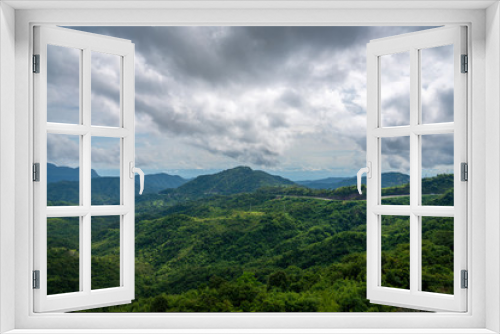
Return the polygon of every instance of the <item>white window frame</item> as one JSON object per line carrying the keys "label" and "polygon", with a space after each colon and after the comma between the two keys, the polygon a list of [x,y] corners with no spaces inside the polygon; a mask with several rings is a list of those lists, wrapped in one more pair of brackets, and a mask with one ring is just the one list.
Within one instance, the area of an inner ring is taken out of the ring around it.
{"label": "white window frame", "polygon": [[[500,332],[500,231],[498,224],[500,217],[500,176],[498,170],[500,159],[499,115],[500,103],[500,14],[497,1],[438,1],[428,2],[408,1],[388,2],[380,1],[360,2],[354,1],[310,2],[304,1],[284,2],[224,4],[216,1],[185,4],[165,1],[162,9],[130,9],[102,10],[95,7],[118,6],[112,2],[79,1],[74,4],[44,1],[30,2],[7,1],[1,4],[0,26],[10,29],[1,29],[0,36],[1,101],[0,109],[0,180],[14,187],[11,172],[15,172],[15,203],[9,197],[12,191],[2,186],[0,192],[1,243],[0,254],[0,309],[1,331],[16,329],[15,333],[37,333],[36,329],[64,329],[59,332],[69,333],[85,328],[94,333],[105,332],[101,329],[127,329],[128,333],[142,332],[146,329],[190,329],[197,332],[239,332],[235,329],[254,328],[253,332],[281,332],[286,329],[297,332],[339,332],[348,328],[350,333],[393,332],[416,332],[410,328],[419,328],[422,333],[454,332],[479,333]],[[31,257],[33,208],[30,175],[32,149],[32,80],[29,71],[32,40],[32,26],[36,24],[79,25],[402,25],[427,25],[464,24],[469,27],[469,55],[471,60],[468,84],[471,88],[468,98],[469,110],[468,131],[471,135],[467,150],[470,157],[469,209],[469,225],[468,262],[470,285],[468,292],[469,308],[467,313],[403,314],[132,314],[33,314],[31,279]],[[123,6],[142,7],[157,7],[161,4],[144,1],[142,5],[135,2],[122,2]],[[14,11],[10,6],[37,9]],[[57,8],[64,6],[88,9]],[[15,132],[7,130],[9,126],[15,128]],[[15,65],[15,75],[10,67]],[[144,329],[134,331],[139,325]],[[15,86],[9,85],[15,78]],[[8,209],[14,203],[14,211]],[[181,10],[174,6],[185,6]]]}

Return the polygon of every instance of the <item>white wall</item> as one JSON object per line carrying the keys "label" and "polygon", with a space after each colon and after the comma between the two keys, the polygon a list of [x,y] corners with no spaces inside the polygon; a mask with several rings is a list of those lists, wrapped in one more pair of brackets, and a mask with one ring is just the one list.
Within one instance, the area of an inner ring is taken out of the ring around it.
{"label": "white wall", "polygon": [[[14,100],[15,90],[14,81],[15,59],[15,11],[9,6],[4,3],[0,3],[0,122],[0,254],[0,259],[5,259],[4,254],[14,254],[14,227],[15,218],[14,191],[15,152],[13,143],[15,135],[14,131],[15,125]],[[14,260],[11,256],[9,260],[0,262],[0,318],[0,333],[13,329],[15,324],[14,307],[15,296],[14,291],[15,282],[14,277]]]}
{"label": "white wall", "polygon": [[[2,49],[0,53],[0,72],[4,67],[6,72],[1,72],[0,87],[1,100],[0,109],[0,197],[0,224],[0,258],[11,255],[12,240],[2,240],[12,227],[13,213],[9,213],[13,192],[13,167],[10,162],[17,158],[16,192],[16,236],[17,244],[16,261],[17,281],[17,325],[21,328],[32,328],[37,326],[67,328],[85,326],[105,328],[97,318],[89,320],[89,315],[77,319],[66,317],[55,325],[54,319],[57,315],[35,319],[27,316],[32,306],[30,300],[31,290],[25,289],[29,284],[32,267],[28,261],[29,247],[30,206],[29,193],[30,156],[29,89],[29,22],[51,23],[56,22],[110,23],[131,25],[143,22],[176,22],[187,24],[199,22],[237,22],[241,24],[248,22],[277,22],[285,25],[289,22],[317,23],[384,22],[410,22],[415,19],[425,22],[473,23],[474,49],[472,75],[477,94],[473,97],[474,115],[471,121],[474,142],[471,174],[476,185],[471,195],[473,206],[473,234],[474,244],[471,279],[481,283],[471,296],[475,317],[473,327],[483,327],[485,305],[488,313],[488,327],[500,333],[500,266],[498,241],[500,232],[500,177],[499,173],[500,155],[499,115],[500,99],[500,39],[499,9],[497,5],[488,9],[488,21],[483,18],[484,11],[387,11],[375,10],[365,11],[360,14],[356,11],[299,11],[283,10],[271,12],[254,11],[238,12],[215,10],[205,14],[201,11],[176,10],[168,11],[117,11],[101,10],[17,11],[17,75],[16,130],[14,134],[12,123],[13,112],[9,108],[14,86],[11,74],[3,75],[13,68],[13,61],[7,61],[12,52],[11,41],[4,47],[4,32],[0,33]],[[169,326],[174,327],[178,325],[219,328],[222,318],[227,329],[241,326],[260,327],[267,325],[254,318],[231,315],[231,317],[209,317],[193,319],[188,317],[169,318]],[[12,325],[13,295],[12,276],[14,263],[5,261],[0,264],[2,275],[0,283],[1,294],[0,313],[1,331]],[[334,321],[327,315],[314,316],[314,323],[317,328],[325,328],[333,326],[383,327],[400,326],[394,323],[388,324],[384,315],[368,318],[363,322],[354,323],[351,316],[338,315]],[[138,318],[117,315],[115,323],[109,323],[109,327],[134,328]],[[295,316],[291,317],[282,316],[276,322],[280,328],[286,325],[304,327],[304,317]],[[486,285],[484,281],[484,235],[488,236],[487,254],[497,259],[495,265],[488,267]],[[488,28],[488,46],[493,52],[489,54],[487,68],[483,65],[484,54],[481,50],[484,42],[482,30]],[[443,315],[443,321],[455,327],[472,325],[467,317],[452,317],[453,323]],[[155,317],[147,319],[152,327],[161,328],[165,326],[165,319]],[[3,5],[5,13],[0,15],[0,26],[9,21],[3,18],[7,12],[13,19],[13,11]],[[4,140],[15,135],[18,149],[14,157],[11,140]],[[428,321],[418,326],[427,327],[442,323]],[[488,76],[487,89],[483,88],[485,69]],[[484,117],[485,101],[487,101],[488,118]],[[488,231],[484,231],[484,222],[488,220]],[[488,211],[487,220],[484,214],[486,205]],[[488,141],[484,141],[487,128]],[[485,201],[485,188],[489,198]],[[482,293],[485,286],[487,293]],[[482,274],[474,276],[474,272]]]}

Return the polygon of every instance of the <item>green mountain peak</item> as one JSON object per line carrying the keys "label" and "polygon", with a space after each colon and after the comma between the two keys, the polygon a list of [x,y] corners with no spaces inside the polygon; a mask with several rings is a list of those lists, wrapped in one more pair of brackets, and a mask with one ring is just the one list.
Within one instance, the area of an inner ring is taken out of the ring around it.
{"label": "green mountain peak", "polygon": [[215,174],[199,176],[176,189],[168,189],[162,192],[177,197],[193,199],[208,195],[230,195],[240,193],[247,193],[252,192],[262,187],[277,186],[291,186],[296,184],[289,180],[279,176],[269,174],[263,171],[254,170],[246,166],[237,166],[237,167],[225,170]]}

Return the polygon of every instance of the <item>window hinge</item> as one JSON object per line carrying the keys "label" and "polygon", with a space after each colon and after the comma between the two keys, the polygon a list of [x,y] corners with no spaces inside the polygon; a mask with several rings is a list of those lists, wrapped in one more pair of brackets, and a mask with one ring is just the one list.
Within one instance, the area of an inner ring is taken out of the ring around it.
{"label": "window hinge", "polygon": [[467,289],[468,287],[468,271],[466,270],[461,270],[461,288],[463,289]]}
{"label": "window hinge", "polygon": [[40,55],[36,54],[34,54],[33,57],[33,73],[40,73]]}
{"label": "window hinge", "polygon": [[461,163],[461,181],[468,181],[468,164],[466,163]]}
{"label": "window hinge", "polygon": [[468,73],[468,56],[464,54],[462,55],[461,56],[461,73]]}
{"label": "window hinge", "polygon": [[33,181],[38,182],[40,181],[40,164],[38,163],[34,163],[33,166],[33,171],[32,169],[33,177]]}
{"label": "window hinge", "polygon": [[34,270],[32,276],[33,283],[32,284],[33,289],[40,289],[40,271],[38,270]]}

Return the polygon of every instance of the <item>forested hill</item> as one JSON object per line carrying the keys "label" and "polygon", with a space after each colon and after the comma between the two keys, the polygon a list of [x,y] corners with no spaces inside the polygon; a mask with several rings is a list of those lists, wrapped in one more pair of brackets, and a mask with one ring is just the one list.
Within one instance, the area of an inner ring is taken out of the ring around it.
{"label": "forested hill", "polygon": [[338,188],[337,184],[342,181],[349,178],[341,177],[330,177],[326,178],[317,180],[310,180],[296,181],[297,184],[313,189],[334,189]]}
{"label": "forested hill", "polygon": [[[147,174],[145,177],[145,193],[157,193],[162,190],[169,188],[175,188],[189,181],[178,175],[172,175],[165,173],[158,173],[156,174]],[[47,163],[47,183],[55,183],[63,181],[70,182],[75,182],[75,184],[65,183],[61,186],[56,188],[61,189],[66,186],[70,188],[74,187],[78,188],[78,184],[80,176],[79,173],[79,168],[73,168],[65,166],[58,166],[51,163]],[[110,176],[101,177],[93,168],[91,171],[91,178],[94,179],[100,178],[97,182],[96,180],[91,181],[99,188],[107,187],[109,185],[114,184],[119,185],[118,177]],[[136,174],[135,181],[137,186],[139,183],[139,176]]]}
{"label": "forested hill", "polygon": [[[331,178],[313,181],[299,181],[295,183],[282,177],[254,170],[248,167],[237,167],[214,174],[201,176],[189,181],[177,175],[171,175],[163,173],[146,175],[144,195],[135,198],[138,205],[149,207],[167,204],[171,205],[189,200],[195,200],[215,196],[224,196],[243,193],[252,193],[258,190],[264,190],[268,193],[277,195],[310,196],[339,200],[355,200],[364,199],[364,195],[360,196],[356,189],[356,178]],[[52,174],[61,172],[56,178],[61,180],[57,182],[50,182],[55,178],[50,178],[47,187],[48,205],[77,205],[79,201],[79,186],[78,177],[79,173],[77,168],[59,167],[52,164],[47,164]],[[92,186],[92,205],[115,205],[119,203],[119,177],[102,177],[93,171]],[[401,173],[382,173],[383,196],[409,195],[409,176]],[[453,188],[453,174],[445,174],[422,179],[422,193],[428,195],[437,194],[444,194],[448,189]],[[137,196],[139,189],[139,176],[135,177]],[[306,182],[310,183],[308,187],[302,185]],[[317,189],[322,184],[326,187]],[[450,197],[449,201],[453,202],[454,198]],[[362,183],[366,183],[365,177]],[[447,196],[453,196],[452,192]]]}
{"label": "forested hill", "polygon": [[248,167],[242,166],[226,170],[215,174],[198,176],[193,180],[175,189],[168,189],[160,193],[180,198],[186,198],[190,199],[199,198],[208,195],[230,195],[240,193],[249,193],[263,187],[278,186],[291,186],[296,185],[294,182],[279,176],[272,175],[262,171],[253,170]]}
{"label": "forested hill", "polygon": [[[145,187],[144,191],[147,193],[157,193],[164,189],[171,188],[177,188],[189,181],[178,175],[172,175],[164,173],[159,173],[157,174],[147,174],[145,177]],[[136,189],[139,185],[139,177],[140,176],[136,175],[135,179]],[[146,192],[146,188],[150,188],[147,190]]]}
{"label": "forested hill", "polygon": [[[401,309],[371,304],[366,298],[366,202],[358,195],[355,186],[332,190],[320,190],[284,185],[264,186],[253,192],[225,195],[212,194],[203,198],[187,201],[167,201],[168,196],[159,194],[140,196],[141,201],[136,206],[135,232],[136,266],[136,299],[130,304],[107,308],[103,311],[126,312],[239,312],[243,311],[266,312],[332,312],[401,311]],[[422,221],[422,284],[424,291],[453,294],[453,218],[439,217],[424,217]],[[52,218],[47,220],[48,266],[48,288],[51,293],[73,292],[79,290],[79,220],[72,218]],[[118,286],[120,282],[120,224],[115,217],[92,217],[92,271],[92,289]],[[382,282],[384,286],[407,289],[409,285],[409,218],[397,216],[385,216],[382,220],[383,237],[382,241],[383,263]],[[440,175],[422,180],[430,194],[421,196],[423,205],[453,206],[452,175]],[[409,198],[404,195],[385,197],[386,204],[403,205]],[[407,185],[383,189],[383,194],[398,194],[407,190]],[[345,198],[336,201],[337,196]]]}
{"label": "forested hill", "polygon": [[[79,168],[63,167],[48,163],[47,166],[48,171],[47,194],[47,198],[51,205],[75,205],[79,203],[80,184],[79,181]],[[120,186],[119,177],[105,176],[101,176],[94,170],[92,170],[91,188],[92,188],[92,205],[115,205],[119,203],[120,197]],[[145,181],[144,194],[157,194],[158,192],[167,188],[175,188],[187,182],[187,180],[177,175],[171,175],[163,173],[145,175]],[[135,191],[137,196],[139,190],[139,175],[135,176]]]}
{"label": "forested hill", "polygon": [[[313,189],[331,189],[333,190],[342,187],[353,186],[357,186],[357,177],[355,176],[353,177],[332,177],[318,180],[308,181],[296,181],[297,184]],[[398,186],[405,184],[409,182],[409,175],[397,172],[388,172],[382,174],[382,188]],[[362,184],[366,184],[366,176],[362,176]]]}
{"label": "forested hill", "polygon": [[[410,179],[409,175],[397,172],[388,172],[382,174],[382,188],[398,186],[409,183],[409,179]],[[347,186],[352,186],[357,185],[357,177],[352,177],[340,181],[340,182],[336,183],[334,189]],[[362,176],[362,184],[366,185],[366,176]]]}

